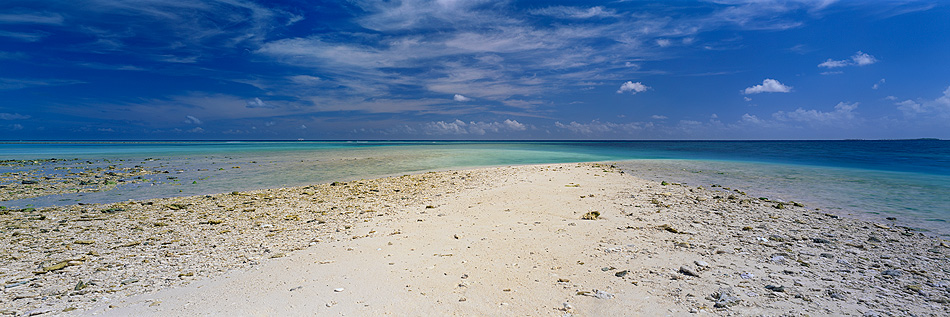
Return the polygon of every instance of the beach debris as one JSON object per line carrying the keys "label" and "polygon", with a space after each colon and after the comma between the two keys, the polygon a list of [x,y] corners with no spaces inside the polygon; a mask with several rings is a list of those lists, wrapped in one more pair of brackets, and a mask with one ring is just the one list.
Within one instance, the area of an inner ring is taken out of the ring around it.
{"label": "beach debris", "polygon": [[343,292],[344,290],[344,288],[336,288],[332,291],[339,293],[339,292]]}
{"label": "beach debris", "polygon": [[690,276],[696,277],[700,277],[700,275],[695,271],[691,269],[686,266],[682,266],[679,268],[679,272],[685,275]]}
{"label": "beach debris", "polygon": [[706,297],[706,299],[714,302],[714,308],[724,308],[738,304],[741,300],[736,296],[732,294],[732,288],[720,288],[719,290]]}
{"label": "beach debris", "polygon": [[136,278],[130,278],[128,279],[127,279],[120,281],[120,284],[125,285],[126,285],[138,282],[140,280]]}
{"label": "beach debris", "polygon": [[672,227],[672,226],[668,224],[664,224],[657,227],[658,229],[667,231],[673,233],[680,233],[680,231],[679,230]]}
{"label": "beach debris", "polygon": [[578,295],[594,297],[600,299],[610,299],[614,297],[614,294],[609,293],[596,289],[591,290],[593,291],[579,291],[575,294]]}
{"label": "beach debris", "polygon": [[568,312],[573,310],[574,308],[569,302],[566,302],[562,303],[562,311],[568,311]]}
{"label": "beach debris", "polygon": [[595,220],[601,215],[600,212],[596,211],[591,211],[586,213],[580,218],[583,220]]}
{"label": "beach debris", "polygon": [[48,266],[43,266],[37,271],[32,272],[35,274],[44,274],[50,272],[61,270],[69,266],[79,265],[86,261],[86,257],[81,257],[83,258],[64,260]]}

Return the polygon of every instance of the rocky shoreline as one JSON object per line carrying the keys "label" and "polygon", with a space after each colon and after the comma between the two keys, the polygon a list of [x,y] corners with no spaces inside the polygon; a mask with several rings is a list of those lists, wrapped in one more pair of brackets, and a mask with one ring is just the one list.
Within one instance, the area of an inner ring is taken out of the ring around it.
{"label": "rocky shoreline", "polygon": [[[507,167],[444,172],[286,188],[94,205],[75,205],[40,209],[0,211],[0,278],[4,285],[0,313],[11,315],[74,313],[157,313],[176,308],[172,300],[141,299],[162,290],[184,289],[195,280],[215,281],[223,275],[305,258],[299,250],[333,247],[358,250],[404,244],[406,253],[467,243],[426,258],[426,266],[474,265],[479,268],[445,276],[464,276],[460,282],[430,282],[411,268],[389,272],[394,283],[410,284],[425,296],[409,298],[428,312],[466,315],[474,312],[543,315],[592,315],[621,312],[676,314],[705,313],[728,315],[950,315],[950,242],[898,226],[868,222],[812,210],[800,204],[747,196],[741,190],[641,180],[610,165],[586,163]],[[360,305],[326,305],[329,313],[374,313],[365,297]],[[534,299],[529,303],[510,307],[485,298],[510,295],[509,304],[526,295]],[[478,243],[501,237],[515,246],[499,251]],[[513,257],[532,269],[520,274],[521,267],[495,267]],[[380,302],[386,313],[412,313]],[[308,259],[291,267],[322,264]],[[339,264],[346,261],[346,253],[334,253]],[[482,305],[475,311],[460,305]],[[484,276],[481,284],[472,282],[476,276]]]}

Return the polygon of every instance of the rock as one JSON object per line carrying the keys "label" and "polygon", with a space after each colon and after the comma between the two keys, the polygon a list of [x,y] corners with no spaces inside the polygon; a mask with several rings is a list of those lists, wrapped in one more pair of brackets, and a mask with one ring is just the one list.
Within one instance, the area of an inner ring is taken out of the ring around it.
{"label": "rock", "polygon": [[834,258],[834,255],[830,253],[821,253],[820,256],[826,258]]}
{"label": "rock", "polygon": [[623,277],[629,273],[629,270],[624,270],[622,271],[616,272],[614,275],[618,277]]}
{"label": "rock", "polygon": [[769,284],[771,285],[766,285],[765,288],[774,292],[785,292],[785,287],[783,286],[777,286],[773,285]]}
{"label": "rock", "polygon": [[673,233],[680,233],[680,231],[672,227],[672,226],[668,224],[664,224],[659,226],[656,228],[663,230]]}
{"label": "rock", "polygon": [[883,242],[880,239],[874,236],[872,236],[867,239],[868,242],[870,242],[878,243]]}
{"label": "rock", "polygon": [[739,274],[742,279],[752,279],[754,276],[754,274],[749,272],[744,272]]}
{"label": "rock", "polygon": [[593,291],[593,297],[600,299],[610,299],[614,297],[614,294],[609,293],[595,289]]}
{"label": "rock", "polygon": [[38,184],[38,181],[30,180],[23,180],[22,179],[21,184],[27,185],[34,184]]}
{"label": "rock", "polygon": [[834,299],[842,300],[846,299],[842,292],[840,292],[834,289],[830,289],[825,292],[829,295],[828,296]]}
{"label": "rock", "polygon": [[770,261],[773,262],[781,264],[785,264],[786,262],[786,257],[781,255],[776,255],[771,258]]}
{"label": "rock", "polygon": [[584,214],[581,218],[583,220],[596,220],[600,215],[601,214],[597,211],[592,211]]}
{"label": "rock", "polygon": [[710,264],[707,262],[701,260],[697,260],[693,262],[695,263],[694,264],[703,269],[706,269],[710,267]]}
{"label": "rock", "polygon": [[344,290],[344,288],[336,288],[332,291],[337,292],[343,292]]}
{"label": "rock", "polygon": [[122,280],[119,284],[126,285],[138,282],[139,280],[136,278],[128,278],[130,279]]}
{"label": "rock", "polygon": [[699,277],[700,275],[695,271],[685,266],[681,266],[679,269],[679,272],[683,274],[688,276]]}
{"label": "rock", "polygon": [[721,288],[716,292],[707,297],[708,300],[715,302],[714,307],[717,308],[723,308],[731,306],[738,304],[742,300],[737,297],[733,295],[731,288]]}
{"label": "rock", "polygon": [[572,311],[574,308],[570,303],[566,302],[562,303],[563,311]]}
{"label": "rock", "polygon": [[559,283],[568,283],[571,281],[568,279],[564,278],[560,278],[556,281]]}
{"label": "rock", "polygon": [[820,238],[814,238],[812,239],[814,243],[818,243],[825,244],[831,243],[832,242],[826,239]]}
{"label": "rock", "polygon": [[902,274],[902,272],[898,270],[889,269],[882,272],[882,275],[896,277],[900,277]]}

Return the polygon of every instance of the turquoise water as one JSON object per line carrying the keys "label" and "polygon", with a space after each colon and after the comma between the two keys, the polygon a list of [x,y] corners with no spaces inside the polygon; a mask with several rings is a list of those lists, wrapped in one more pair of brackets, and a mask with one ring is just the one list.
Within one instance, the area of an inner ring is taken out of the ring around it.
{"label": "turquoise water", "polygon": [[[621,142],[433,142],[429,141],[397,142],[174,142],[21,143],[17,142],[0,143],[0,159],[42,159],[49,158],[90,160],[97,164],[136,165],[168,171],[178,179],[170,182],[165,175],[153,175],[154,183],[124,185],[115,190],[97,193],[71,194],[4,202],[4,206],[39,206],[90,202],[111,202],[132,199],[205,194],[264,188],[285,187],[325,182],[379,177],[424,171],[504,165],[598,161],[623,161],[622,167],[641,177],[700,185],[716,184],[742,189],[752,195],[805,202],[811,207],[868,218],[898,217],[903,224],[938,234],[950,234],[950,141],[930,140],[903,140],[899,141],[643,141]],[[0,167],[0,172],[11,171],[12,167]]]}

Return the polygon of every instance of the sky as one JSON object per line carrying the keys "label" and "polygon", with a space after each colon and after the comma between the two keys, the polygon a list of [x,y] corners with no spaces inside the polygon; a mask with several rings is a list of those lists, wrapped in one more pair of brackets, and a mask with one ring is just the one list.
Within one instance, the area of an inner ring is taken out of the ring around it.
{"label": "sky", "polygon": [[671,1],[471,1],[139,0],[7,0],[0,3],[0,140],[534,140],[853,139],[950,138],[950,1],[779,1],[757,0]]}

